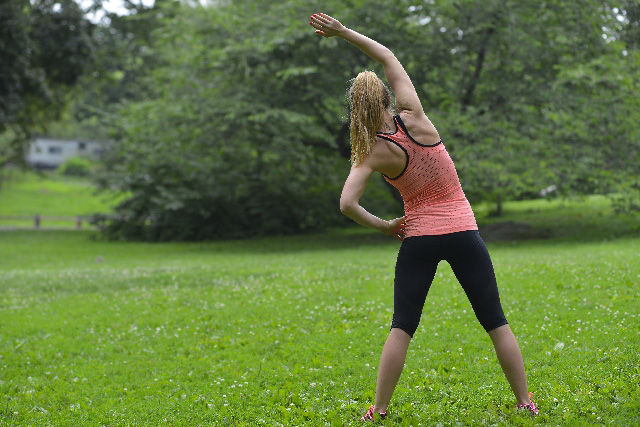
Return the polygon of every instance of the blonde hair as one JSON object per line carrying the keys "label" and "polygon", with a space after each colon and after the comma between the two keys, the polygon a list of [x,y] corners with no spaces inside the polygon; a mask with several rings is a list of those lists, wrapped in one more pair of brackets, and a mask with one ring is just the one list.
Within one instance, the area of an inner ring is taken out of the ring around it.
{"label": "blonde hair", "polygon": [[392,102],[390,90],[373,71],[364,71],[352,80],[348,93],[350,109],[351,163],[356,165],[363,161],[372,149],[376,140],[376,134],[382,124],[384,111],[391,109]]}

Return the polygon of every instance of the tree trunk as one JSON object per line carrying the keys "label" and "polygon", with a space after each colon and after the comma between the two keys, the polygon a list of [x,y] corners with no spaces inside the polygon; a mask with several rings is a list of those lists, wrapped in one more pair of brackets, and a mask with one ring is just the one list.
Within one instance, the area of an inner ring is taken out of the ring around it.
{"label": "tree trunk", "polygon": [[484,30],[478,53],[477,52],[476,62],[473,75],[472,75],[461,100],[462,111],[465,111],[467,107],[471,104],[472,95],[479,81],[487,51],[490,38],[493,33],[494,33],[495,29],[493,25],[491,25]]}
{"label": "tree trunk", "polygon": [[339,154],[343,157],[349,159],[351,154],[351,148],[350,144],[349,139],[350,122],[348,121],[342,124],[336,138],[336,143],[338,147]]}

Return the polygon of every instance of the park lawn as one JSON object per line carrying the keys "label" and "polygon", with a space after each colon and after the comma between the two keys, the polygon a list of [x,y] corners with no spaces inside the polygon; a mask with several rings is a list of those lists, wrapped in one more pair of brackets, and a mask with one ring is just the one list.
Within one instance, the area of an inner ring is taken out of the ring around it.
{"label": "park lawn", "polygon": [[[95,186],[89,178],[81,178],[65,177],[51,172],[41,175],[31,172],[13,170],[6,173],[0,188],[0,219],[3,215],[20,216],[33,216],[37,214],[48,216],[63,216],[74,217],[80,215],[91,215],[97,213],[109,213],[118,202],[122,200],[122,196],[104,193],[98,194]],[[33,218],[22,220],[4,220],[0,221],[0,226],[33,227]],[[68,221],[42,220],[42,227],[75,227],[73,221]]]}
{"label": "park lawn", "polygon": [[575,241],[602,240],[633,235],[640,237],[640,216],[632,214],[616,214],[613,208],[610,196],[600,195],[551,199],[540,199],[520,201],[508,201],[504,203],[503,215],[499,217],[489,214],[494,208],[492,204],[483,203],[472,206],[481,227],[486,229],[487,237],[491,238],[494,233],[499,240],[540,238],[569,239]]}
{"label": "park lawn", "polygon": [[[495,207],[488,203],[475,204],[473,208],[486,240],[516,240],[536,238],[559,238],[575,240],[607,239],[632,235],[640,236],[640,218],[636,215],[616,215],[613,211],[610,198],[602,195],[580,197],[504,202],[504,215],[495,218],[489,214]],[[37,214],[44,216],[41,220],[41,228],[74,228],[76,224],[73,218],[79,215],[88,216],[98,213],[111,213],[116,205],[126,198],[126,194],[98,193],[94,184],[89,178],[64,177],[53,171],[39,175],[35,173],[16,170],[7,170],[0,188],[0,227],[33,228],[34,224],[33,216]],[[374,191],[366,193],[367,205],[373,212],[380,212],[389,207],[384,203],[375,203],[391,196],[383,185],[373,186]],[[46,218],[46,216],[66,216],[72,220],[61,221]],[[6,215],[25,215],[28,219],[5,219]],[[83,221],[83,228],[92,228],[88,222]],[[387,214],[391,217],[396,214]]]}
{"label": "park lawn", "polygon": [[[384,236],[357,229],[315,235],[213,243],[110,243],[90,238],[91,232],[0,232],[0,425],[211,426],[331,426],[354,425],[373,400],[379,354],[387,334],[392,314],[393,269],[398,243]],[[469,304],[446,263],[441,263],[391,406],[386,426],[487,425],[605,425],[630,426],[640,424],[640,320],[638,306],[640,274],[640,238],[630,237],[616,240],[576,242],[560,240],[489,244],[507,316],[521,346],[531,387],[542,414],[534,419],[515,412],[513,396],[502,374],[487,336],[475,320]]]}

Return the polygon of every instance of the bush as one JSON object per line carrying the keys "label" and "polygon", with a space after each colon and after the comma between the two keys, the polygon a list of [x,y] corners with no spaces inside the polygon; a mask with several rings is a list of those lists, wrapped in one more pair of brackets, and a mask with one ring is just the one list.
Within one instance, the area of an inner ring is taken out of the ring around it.
{"label": "bush", "polygon": [[72,157],[67,160],[60,166],[59,171],[62,175],[69,176],[83,177],[87,177],[91,175],[92,171],[92,164],[90,160],[85,158],[79,157]]}

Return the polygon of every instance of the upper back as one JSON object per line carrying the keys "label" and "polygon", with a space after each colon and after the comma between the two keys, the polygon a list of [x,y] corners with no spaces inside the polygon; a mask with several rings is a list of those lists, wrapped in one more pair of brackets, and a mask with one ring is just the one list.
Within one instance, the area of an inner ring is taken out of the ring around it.
{"label": "upper back", "polygon": [[422,111],[418,112],[408,111],[400,111],[398,115],[401,119],[401,123],[403,123],[406,131],[417,143],[424,145],[431,145],[440,141],[440,137],[435,127],[426,115]]}
{"label": "upper back", "polygon": [[391,175],[385,173],[385,178],[400,191],[405,202],[411,204],[416,197],[421,200],[434,200],[449,196],[451,191],[460,187],[459,180],[452,161],[440,139],[434,141],[433,133],[427,132],[420,134],[422,142],[408,130],[408,126],[400,115],[394,118],[398,129],[393,133],[379,133],[378,137],[393,145],[404,152],[404,164],[399,173]]}

